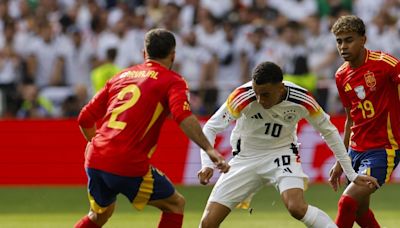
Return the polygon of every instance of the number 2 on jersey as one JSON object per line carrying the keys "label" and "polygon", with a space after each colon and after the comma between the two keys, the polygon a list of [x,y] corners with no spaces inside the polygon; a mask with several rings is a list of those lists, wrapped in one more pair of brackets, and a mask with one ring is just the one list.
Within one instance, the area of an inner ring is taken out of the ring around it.
{"label": "number 2 on jersey", "polygon": [[364,119],[373,117],[375,115],[375,111],[372,102],[368,100],[366,100],[364,101],[359,103],[357,107],[357,108],[361,109],[362,113],[362,115]]}
{"label": "number 2 on jersey", "polygon": [[107,126],[114,129],[118,129],[120,130],[124,129],[127,123],[122,121],[117,121],[117,118],[119,114],[120,114],[134,105],[138,100],[141,95],[140,88],[136,85],[133,84],[126,87],[125,87],[119,92],[117,96],[118,100],[122,100],[125,96],[126,94],[131,93],[132,95],[126,102],[119,106],[113,109],[111,115],[109,122]]}

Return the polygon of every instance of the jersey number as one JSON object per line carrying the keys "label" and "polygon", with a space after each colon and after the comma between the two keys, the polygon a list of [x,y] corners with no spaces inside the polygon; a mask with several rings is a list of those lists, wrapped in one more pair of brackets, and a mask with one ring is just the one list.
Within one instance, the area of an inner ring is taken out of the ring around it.
{"label": "jersey number", "polygon": [[280,160],[280,158],[276,158],[274,161],[274,163],[276,163],[278,168],[279,167],[281,166],[281,162],[282,160],[282,165],[285,166],[290,165],[290,160],[291,160],[289,155],[283,155],[282,155]]}
{"label": "jersey number", "polygon": [[359,103],[357,107],[357,108],[361,109],[362,115],[364,119],[373,117],[375,114],[374,108],[372,102],[368,100],[366,100],[364,101]]}
{"label": "jersey number", "polygon": [[[265,134],[269,134],[274,137],[279,137],[281,132],[282,126],[283,125],[274,123],[272,126],[272,131],[271,128],[271,123],[265,123],[266,129]],[[271,129],[271,133],[270,131]]]}
{"label": "jersey number", "polygon": [[126,87],[125,87],[118,93],[117,98],[120,100],[124,99],[125,95],[129,93],[133,94],[132,95],[128,100],[121,105],[113,109],[111,115],[109,122],[107,126],[114,129],[118,129],[121,130],[125,128],[127,123],[122,121],[117,121],[117,118],[119,114],[120,114],[134,105],[138,100],[141,95],[140,88],[136,85],[130,85]]}

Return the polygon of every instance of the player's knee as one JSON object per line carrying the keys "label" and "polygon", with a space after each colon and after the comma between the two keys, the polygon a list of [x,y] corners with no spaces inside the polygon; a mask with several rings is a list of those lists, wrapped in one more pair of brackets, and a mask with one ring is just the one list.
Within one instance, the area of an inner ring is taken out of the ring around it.
{"label": "player's knee", "polygon": [[290,215],[298,220],[301,220],[305,215],[307,211],[307,206],[306,204],[294,203],[289,203],[287,206],[288,212],[289,210]]}
{"label": "player's knee", "polygon": [[183,213],[186,202],[185,198],[180,194],[179,193],[175,193],[172,197],[167,200],[165,206],[164,204],[164,208],[161,208],[162,211],[176,213]]}
{"label": "player's knee", "polygon": [[90,211],[88,216],[89,216],[91,220],[95,223],[100,226],[103,226],[108,220],[112,215],[114,210],[114,208],[111,208],[102,213],[101,214]]}
{"label": "player's knee", "polygon": [[201,223],[199,227],[200,228],[215,228],[219,227],[219,225],[215,219],[210,219],[212,218],[208,216],[204,216],[201,221]]}

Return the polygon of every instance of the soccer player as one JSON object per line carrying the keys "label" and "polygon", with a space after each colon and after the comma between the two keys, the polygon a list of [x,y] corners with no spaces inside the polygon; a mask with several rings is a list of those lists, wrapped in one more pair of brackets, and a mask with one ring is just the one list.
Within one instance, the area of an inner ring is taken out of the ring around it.
{"label": "soccer player", "polygon": [[[337,129],[330,121],[328,116],[306,89],[284,80],[281,69],[275,64],[271,62],[263,62],[257,66],[253,72],[251,81],[239,87],[233,91],[227,100],[207,122],[203,129],[203,131],[211,142],[215,142],[216,134],[228,127],[231,121],[236,120],[236,124],[231,136],[231,144],[235,155],[230,162],[231,168],[229,172],[221,175],[216,184],[210,196],[201,221],[201,228],[218,227],[234,207],[247,205],[251,196],[265,185],[272,185],[280,192],[283,202],[292,216],[301,221],[308,227],[337,227],[329,216],[319,209],[306,203],[303,192],[305,188],[308,177],[303,173],[298,152],[296,131],[298,122],[304,118],[316,129],[320,132],[342,166],[348,178],[358,184],[375,188],[377,184],[376,179],[365,175],[357,175],[351,166],[351,163]],[[212,176],[214,164],[207,158],[206,153],[202,150],[202,169],[197,173],[201,184],[207,184]]]}
{"label": "soccer player", "polygon": [[88,178],[88,194],[90,205],[89,214],[76,223],[75,228],[89,228],[102,227],[112,215],[115,207],[117,194],[124,194],[136,209],[141,210],[147,205],[157,207],[163,212],[158,227],[163,228],[177,228],[182,226],[184,206],[185,202],[184,197],[177,192],[167,177],[161,172],[149,164],[149,160],[156,148],[161,127],[169,112],[187,136],[204,149],[221,172],[228,172],[229,166],[222,157],[212,146],[203,133],[196,117],[191,113],[187,95],[188,91],[187,85],[182,77],[171,70],[175,55],[175,38],[171,32],[161,29],[154,29],[145,34],[144,63],[126,69],[109,80],[106,84],[81,111],[78,119],[81,130],[88,143],[85,154],[85,167]]}
{"label": "soccer player", "polygon": [[[400,156],[399,146],[400,142],[400,65],[398,60],[391,55],[378,51],[372,51],[365,48],[366,39],[365,32],[365,25],[361,19],[352,15],[340,17],[335,23],[331,30],[336,37],[337,50],[345,62],[336,72],[336,83],[342,103],[348,116],[345,123],[344,143],[349,149],[349,154],[352,160],[353,167],[358,173],[372,176],[378,179],[380,186],[389,181],[392,173],[399,162]],[[362,227],[380,227],[369,207],[370,195],[377,190],[350,183],[344,191],[338,203],[338,212],[336,220],[337,226],[345,228],[352,227],[355,221]],[[331,170],[330,183],[336,189],[339,184],[342,168],[336,163]]]}

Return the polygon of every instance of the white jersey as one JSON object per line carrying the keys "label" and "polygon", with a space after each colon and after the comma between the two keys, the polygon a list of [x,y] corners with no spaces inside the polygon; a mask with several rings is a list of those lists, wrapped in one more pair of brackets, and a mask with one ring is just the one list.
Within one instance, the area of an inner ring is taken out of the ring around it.
{"label": "white jersey", "polygon": [[[214,143],[217,134],[229,126],[230,122],[236,120],[236,125],[231,135],[231,145],[234,153],[238,153],[244,157],[249,157],[262,156],[273,150],[281,148],[288,148],[292,144],[297,145],[297,126],[299,121],[304,118],[317,130],[319,131],[341,164],[347,177],[353,182],[357,175],[352,167],[344,145],[336,127],[330,122],[329,117],[323,110],[307,90],[290,82],[284,81],[287,92],[285,99],[281,102],[268,109],[263,108],[256,100],[256,96],[251,81],[233,90],[227,100],[207,122],[203,129],[203,131],[212,144]],[[202,167],[213,167],[213,164],[204,151],[202,151]]]}

